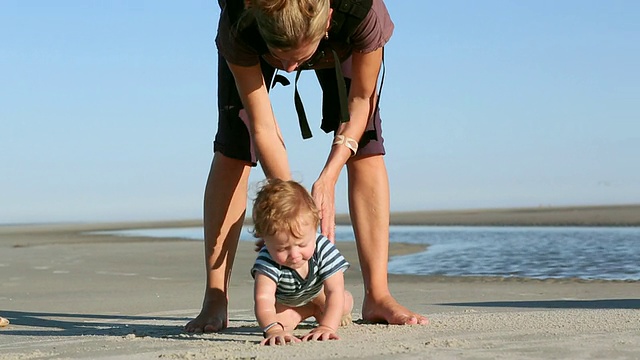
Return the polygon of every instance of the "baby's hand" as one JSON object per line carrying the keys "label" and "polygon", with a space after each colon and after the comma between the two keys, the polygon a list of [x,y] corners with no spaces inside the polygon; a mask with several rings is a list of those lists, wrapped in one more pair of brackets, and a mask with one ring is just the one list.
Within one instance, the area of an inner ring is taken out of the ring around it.
{"label": "baby's hand", "polygon": [[325,326],[320,325],[313,329],[306,335],[302,337],[301,341],[318,341],[335,340],[339,340],[339,336],[336,333],[331,327]]}
{"label": "baby's hand", "polygon": [[301,340],[290,333],[285,331],[276,331],[278,332],[268,333],[265,339],[261,341],[260,345],[283,345],[300,342]]}

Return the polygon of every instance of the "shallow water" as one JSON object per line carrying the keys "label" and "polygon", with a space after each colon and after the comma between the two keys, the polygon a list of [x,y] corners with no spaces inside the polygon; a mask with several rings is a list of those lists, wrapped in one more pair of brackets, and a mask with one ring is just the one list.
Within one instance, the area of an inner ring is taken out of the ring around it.
{"label": "shallow water", "polygon": [[[389,273],[400,274],[466,276],[522,277],[543,279],[552,278],[570,278],[616,280],[640,280],[640,227],[445,227],[423,226],[392,226],[390,230],[390,242],[429,244],[428,249],[424,252],[392,258],[389,264]],[[147,229],[107,232],[122,236],[176,237],[203,241],[203,228],[176,228],[172,229]],[[338,226],[336,230],[336,241],[353,241],[354,236],[350,226]],[[254,241],[248,227],[241,234],[241,241]]]}

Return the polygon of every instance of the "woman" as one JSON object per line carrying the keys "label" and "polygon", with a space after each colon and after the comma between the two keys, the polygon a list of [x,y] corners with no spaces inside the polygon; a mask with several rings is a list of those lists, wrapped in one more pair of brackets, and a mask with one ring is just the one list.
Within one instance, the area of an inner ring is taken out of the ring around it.
{"label": "woman", "polygon": [[[376,87],[383,56],[383,47],[393,33],[393,24],[382,0],[245,0],[219,0],[221,12],[216,41],[219,53],[218,86],[219,123],[214,145],[214,156],[205,191],[204,209],[205,255],[207,278],[203,307],[199,315],[185,326],[188,332],[209,332],[223,330],[228,324],[228,284],[246,208],[250,168],[259,161],[268,178],[291,179],[285,146],[272,110],[268,92],[276,68],[289,71],[314,68],[323,90],[323,113],[322,130],[336,134],[326,163],[311,191],[321,213],[321,232],[334,240],[334,191],[342,166],[347,165],[350,210],[364,282],[365,296],[362,309],[363,320],[396,324],[428,324],[428,319],[410,311],[398,303],[389,292],[387,278],[389,210],[389,192],[388,179],[383,157],[385,153],[377,107]],[[309,136],[304,112],[296,101],[303,135]]]}

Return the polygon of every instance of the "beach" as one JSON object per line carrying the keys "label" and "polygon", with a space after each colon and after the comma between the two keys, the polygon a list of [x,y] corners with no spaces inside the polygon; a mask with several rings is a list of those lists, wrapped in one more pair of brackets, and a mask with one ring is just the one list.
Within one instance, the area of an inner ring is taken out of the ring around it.
{"label": "beach", "polygon": [[[363,290],[354,243],[338,243],[339,247],[351,265],[345,276],[346,287],[355,297],[354,324],[339,329],[340,341],[304,343],[281,347],[263,347],[258,345],[262,337],[253,313],[252,282],[249,270],[255,258],[252,243],[240,242],[230,287],[229,328],[219,334],[186,334],[182,327],[199,312],[204,288],[203,244],[197,241],[167,238],[162,239],[89,235],[87,231],[162,227],[193,226],[196,220],[171,222],[26,225],[0,226],[0,316],[9,319],[10,325],[0,328],[0,359],[287,359],[291,358],[312,359],[424,359],[640,359],[640,283],[631,281],[539,280],[508,278],[389,275],[391,291],[402,304],[429,317],[431,322],[429,326],[396,326],[362,323],[360,314]],[[617,225],[635,225],[639,207],[616,208],[609,218],[604,207],[588,210],[597,219],[613,219]],[[576,222],[575,210],[554,210],[552,218],[557,223]],[[391,256],[424,250],[421,245],[391,244]],[[413,217],[395,213],[395,221],[427,223],[423,212]],[[484,216],[484,223],[491,223],[492,213],[476,211],[474,216]],[[295,333],[302,334],[309,330],[311,323],[304,323]],[[451,216],[448,223],[460,223]],[[518,214],[503,212],[514,219]]]}

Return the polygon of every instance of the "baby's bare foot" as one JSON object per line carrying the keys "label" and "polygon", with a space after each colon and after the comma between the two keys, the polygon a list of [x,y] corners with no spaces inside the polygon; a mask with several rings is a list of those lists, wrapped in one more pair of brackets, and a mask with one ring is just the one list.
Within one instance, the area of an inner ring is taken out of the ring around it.
{"label": "baby's bare foot", "polygon": [[352,316],[351,312],[342,316],[341,320],[340,321],[340,325],[341,327],[350,325],[351,323],[352,325]]}
{"label": "baby's bare foot", "polygon": [[354,302],[353,297],[350,292],[345,290],[345,302],[344,306],[345,310],[344,314],[341,319],[340,324],[340,326],[346,326],[351,324],[352,322],[352,313]]}
{"label": "baby's bare foot", "polygon": [[366,298],[363,304],[363,320],[375,323],[386,323],[396,325],[427,325],[430,321],[424,316],[413,312],[401,305],[390,295],[382,299],[376,300]]}

